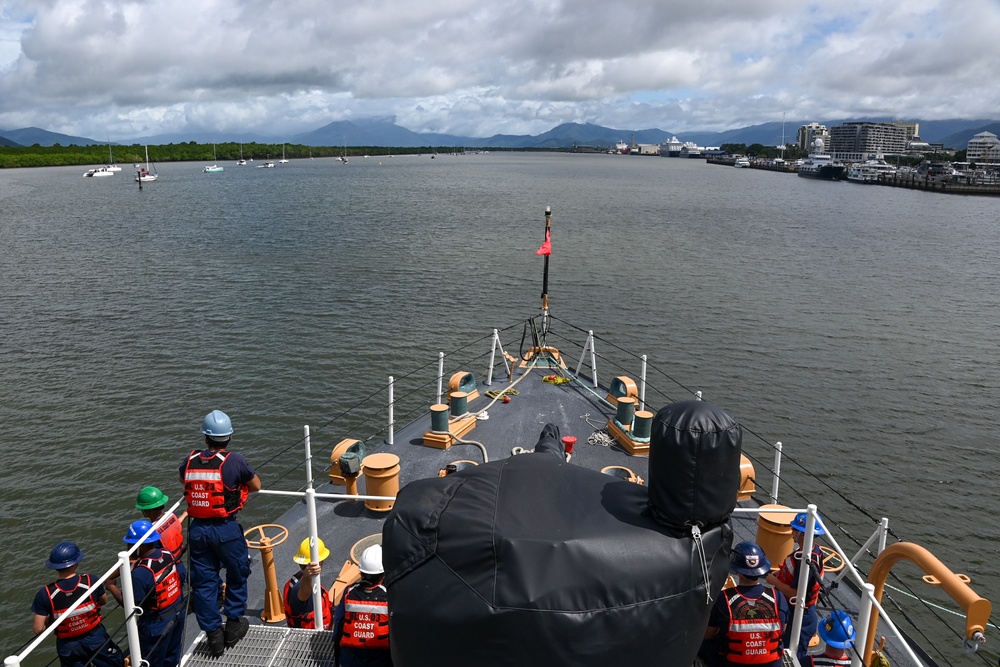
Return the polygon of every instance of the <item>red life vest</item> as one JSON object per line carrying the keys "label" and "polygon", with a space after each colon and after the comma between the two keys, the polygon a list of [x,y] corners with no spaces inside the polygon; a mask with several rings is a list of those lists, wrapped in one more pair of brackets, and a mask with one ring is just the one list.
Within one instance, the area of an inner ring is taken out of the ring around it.
{"label": "red life vest", "polygon": [[746,664],[769,664],[782,659],[782,633],[777,602],[773,591],[766,589],[758,599],[747,598],[736,588],[725,590],[727,606],[729,613],[729,625],[726,636],[727,644],[727,661],[731,663]]}
{"label": "red life vest", "polygon": [[[283,596],[284,609],[288,626],[293,628],[316,629],[314,608],[310,608],[306,613],[299,615],[293,613],[290,596],[292,589],[301,581],[302,573],[298,572],[285,584]],[[327,589],[322,588],[322,612],[325,629],[330,629],[333,618],[333,610]],[[306,604],[312,607],[312,598]]]}
{"label": "red life vest", "polygon": [[369,588],[360,584],[355,584],[346,590],[344,597],[344,615],[343,634],[340,641],[342,647],[365,649],[389,649],[389,619],[386,587],[379,585]]}
{"label": "red life vest", "polygon": [[67,591],[59,587],[57,582],[47,585],[46,589],[52,605],[52,617],[56,619],[65,612],[80,597],[86,595],[86,600],[79,605],[55,630],[56,638],[67,639],[84,635],[95,629],[101,622],[100,607],[90,590],[92,581],[90,574],[81,574],[72,589]]}
{"label": "red life vest", "polygon": [[213,518],[225,518],[243,508],[250,490],[244,485],[240,485],[235,489],[227,489],[223,480],[222,468],[230,453],[222,450],[214,452],[212,456],[205,458],[200,451],[194,450],[189,456],[185,470],[184,478],[185,498],[189,506],[189,514],[194,518],[204,519]]}
{"label": "red life vest", "polygon": [[183,546],[183,529],[181,521],[173,513],[169,513],[165,522],[157,529],[161,536],[161,543],[164,549],[172,555],[175,561],[181,557]]}
{"label": "red life vest", "polygon": [[[821,588],[820,581],[824,574],[823,553],[817,545],[813,550],[811,555],[812,569],[806,595],[806,608],[811,607],[817,604]],[[796,589],[798,584],[798,575],[797,571],[800,560],[795,555],[799,552],[794,552],[786,558],[777,575],[778,580]]]}
{"label": "red life vest", "polygon": [[148,558],[140,559],[134,567],[143,567],[152,573],[155,584],[155,592],[152,602],[147,603],[144,608],[152,612],[160,612],[167,609],[181,598],[182,582],[172,557],[166,552],[161,550],[159,559]]}

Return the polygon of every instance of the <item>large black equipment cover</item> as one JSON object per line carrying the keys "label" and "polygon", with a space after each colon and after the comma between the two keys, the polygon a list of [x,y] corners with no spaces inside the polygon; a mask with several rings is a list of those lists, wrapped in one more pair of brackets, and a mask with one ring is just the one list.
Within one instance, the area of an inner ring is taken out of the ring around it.
{"label": "large black equipment cover", "polygon": [[[712,525],[698,519],[705,558],[703,562],[690,526],[662,525],[649,510],[650,489],[565,462],[561,454],[540,445],[535,452],[465,469],[446,477],[413,481],[402,489],[382,532],[390,612],[390,643],[395,667],[481,665],[543,666],[564,665],[692,665],[708,622],[711,604],[727,577],[732,536],[727,514]],[[735,459],[717,458],[712,464],[739,467],[739,441],[729,441]],[[698,452],[685,451],[677,467],[697,464]],[[699,433],[692,447],[706,445]],[[728,432],[728,422],[717,430]],[[664,435],[654,436],[651,447]],[[670,450],[680,446],[674,438]]]}

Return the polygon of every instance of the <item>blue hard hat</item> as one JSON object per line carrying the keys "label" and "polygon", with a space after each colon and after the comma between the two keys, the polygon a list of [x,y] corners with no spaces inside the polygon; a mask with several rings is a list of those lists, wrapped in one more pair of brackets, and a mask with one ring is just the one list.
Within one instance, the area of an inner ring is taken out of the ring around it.
{"label": "blue hard hat", "polygon": [[224,438],[230,436],[234,430],[229,416],[225,413],[219,410],[214,410],[205,417],[202,424],[201,431],[203,434],[212,438]]}
{"label": "blue hard hat", "polygon": [[[133,522],[130,526],[128,531],[122,540],[129,544],[137,544],[142,538],[152,528],[152,524],[149,520],[142,519]],[[148,544],[159,541],[161,537],[160,533],[153,531],[146,539],[141,542],[144,544]]]}
{"label": "blue hard hat", "polygon": [[762,549],[757,544],[750,542],[741,542],[734,546],[731,558],[731,571],[751,578],[765,576],[770,570],[770,562]]}
{"label": "blue hard hat", "polygon": [[856,637],[856,632],[851,617],[842,610],[835,610],[831,615],[822,620],[818,628],[818,633],[820,637],[827,645],[835,648],[844,649],[851,647]]}
{"label": "blue hard hat", "polygon": [[[803,512],[796,515],[790,525],[795,530],[804,533],[806,529],[807,513]],[[815,526],[814,535],[817,536],[827,534],[818,520]],[[821,519],[818,514],[817,517],[820,521]]]}
{"label": "blue hard hat", "polygon": [[50,553],[49,559],[45,566],[50,569],[59,570],[67,568],[77,564],[84,559],[84,554],[74,542],[64,541],[56,545]]}

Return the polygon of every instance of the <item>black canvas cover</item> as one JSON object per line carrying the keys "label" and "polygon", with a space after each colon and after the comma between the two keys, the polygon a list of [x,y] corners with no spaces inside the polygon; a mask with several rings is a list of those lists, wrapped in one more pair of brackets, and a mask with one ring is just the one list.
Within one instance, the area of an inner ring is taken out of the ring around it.
{"label": "black canvas cover", "polygon": [[727,411],[707,401],[692,400],[674,403],[659,410],[653,419],[649,458],[649,491],[651,508],[656,519],[668,527],[682,528],[693,523],[703,526],[713,526],[727,521],[736,505],[740,478],[740,462],[742,438],[742,427]]}
{"label": "black canvas cover", "polygon": [[651,518],[647,488],[567,463],[560,454],[544,451],[468,468],[447,477],[413,481],[402,489],[382,533],[390,609],[390,645],[396,667],[479,665],[543,666],[566,665],[681,665],[691,667],[706,627],[712,600],[727,577],[731,532],[727,523],[703,532],[708,580],[691,533],[678,534]]}

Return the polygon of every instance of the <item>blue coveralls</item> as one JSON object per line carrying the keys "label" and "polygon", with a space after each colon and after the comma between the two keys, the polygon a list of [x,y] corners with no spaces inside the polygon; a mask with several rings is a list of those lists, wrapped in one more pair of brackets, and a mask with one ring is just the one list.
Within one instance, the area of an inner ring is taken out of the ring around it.
{"label": "blue coveralls", "polygon": [[218,603],[222,581],[219,569],[226,568],[226,590],[223,611],[227,618],[238,619],[244,615],[248,596],[247,580],[250,573],[249,551],[241,526],[233,516],[225,519],[191,519],[189,531],[190,576],[195,615],[200,628],[209,633],[220,627],[222,622],[218,612]]}

